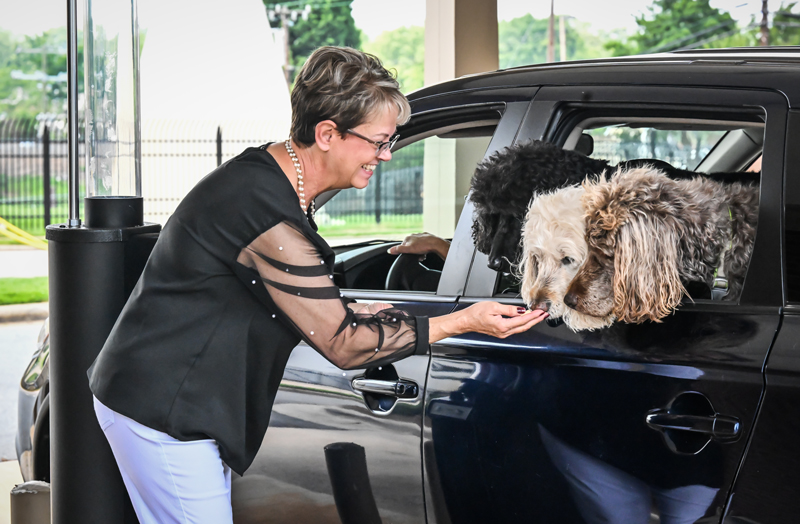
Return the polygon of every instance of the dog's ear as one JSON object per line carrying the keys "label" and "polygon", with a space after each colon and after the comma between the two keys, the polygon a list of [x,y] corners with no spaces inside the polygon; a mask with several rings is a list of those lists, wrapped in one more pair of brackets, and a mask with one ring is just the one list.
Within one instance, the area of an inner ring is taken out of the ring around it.
{"label": "dog's ear", "polygon": [[595,244],[608,256],[612,256],[612,252],[608,250],[613,248],[617,230],[628,218],[627,208],[620,205],[621,203],[614,191],[614,186],[608,182],[605,171],[596,179],[588,176],[582,184],[584,191],[582,198],[583,207],[586,211],[586,236],[591,244]]}
{"label": "dog's ear", "polygon": [[640,323],[646,320],[659,321],[671,313],[679,304],[686,290],[681,282],[678,269],[679,259],[679,238],[676,230],[669,222],[645,213],[635,213],[630,216],[625,224],[617,230],[615,252],[615,267],[613,280],[614,300],[614,312],[618,319],[625,322]]}
{"label": "dog's ear", "polygon": [[[533,245],[531,245],[530,234],[526,234],[528,229],[532,227],[531,220],[531,213],[529,210],[522,225],[521,244],[521,248],[518,261],[512,265],[512,273],[521,280],[521,286],[520,293],[523,299],[528,305],[532,297],[530,296],[538,271],[537,260],[533,252]],[[534,204],[532,199],[531,204]]]}
{"label": "dog's ear", "polygon": [[533,299],[532,291],[537,278],[538,270],[538,261],[534,254],[527,250],[523,250],[519,263],[512,266],[515,276],[521,280],[520,295],[528,306]]}

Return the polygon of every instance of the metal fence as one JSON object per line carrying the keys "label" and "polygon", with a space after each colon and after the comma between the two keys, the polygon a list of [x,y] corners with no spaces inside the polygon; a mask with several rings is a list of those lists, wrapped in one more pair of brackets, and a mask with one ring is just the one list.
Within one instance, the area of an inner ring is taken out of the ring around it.
{"label": "metal fence", "polygon": [[352,223],[374,223],[379,224],[389,215],[394,222],[419,222],[423,209],[424,141],[412,144],[393,154],[393,160],[388,164],[380,163],[366,188],[359,190],[352,189],[341,192],[337,197],[326,204],[319,220],[323,227],[328,216],[333,223],[344,221]]}
{"label": "metal fence", "polygon": [[[65,120],[0,120],[0,216],[22,229],[43,236],[45,224],[66,221],[68,217],[68,158],[67,129]],[[83,169],[83,157],[81,153],[81,169]]]}
{"label": "metal fence", "polygon": [[[218,124],[209,122],[169,121],[153,120],[142,125],[142,188],[146,221],[164,224],[188,191],[204,176],[221,163],[238,154],[247,147],[281,139],[285,132],[255,124],[241,123]],[[45,225],[64,222],[68,219],[68,162],[67,121],[63,118],[32,120],[0,120],[0,216],[19,227],[37,235],[43,235]],[[388,219],[397,222],[421,220],[424,145],[420,143],[405,148],[397,153],[387,169],[381,163],[367,189],[343,191],[320,212],[321,226],[343,224],[379,224]],[[84,152],[82,136],[79,141],[81,191],[84,195]]]}
{"label": "metal fence", "polygon": [[144,121],[142,128],[142,191],[144,199],[145,221],[165,224],[179,203],[197,182],[223,162],[237,155],[248,147],[260,145],[274,140],[283,134],[257,126],[239,122],[226,125],[204,121],[166,120]]}

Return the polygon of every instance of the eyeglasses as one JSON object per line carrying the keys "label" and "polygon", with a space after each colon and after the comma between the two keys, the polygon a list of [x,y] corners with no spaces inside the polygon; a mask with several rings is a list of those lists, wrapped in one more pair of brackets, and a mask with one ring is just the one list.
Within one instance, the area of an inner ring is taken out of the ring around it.
{"label": "eyeglasses", "polygon": [[379,156],[388,150],[391,151],[391,150],[401,135],[396,134],[387,141],[383,142],[374,141],[352,130],[348,129],[346,132],[363,140],[375,146],[376,148],[376,156]]}

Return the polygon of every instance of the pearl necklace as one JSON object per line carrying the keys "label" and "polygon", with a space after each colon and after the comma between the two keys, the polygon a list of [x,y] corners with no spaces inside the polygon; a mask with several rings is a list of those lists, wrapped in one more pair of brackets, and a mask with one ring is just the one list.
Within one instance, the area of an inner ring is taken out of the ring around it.
{"label": "pearl necklace", "polygon": [[[287,139],[284,143],[286,149],[294,165],[297,176],[297,186],[300,203],[300,205],[305,214],[308,214],[308,207],[306,203],[304,191],[304,185],[301,165],[298,158],[291,145],[290,139]],[[315,213],[315,204],[313,200],[311,202],[311,217],[313,220]]]}

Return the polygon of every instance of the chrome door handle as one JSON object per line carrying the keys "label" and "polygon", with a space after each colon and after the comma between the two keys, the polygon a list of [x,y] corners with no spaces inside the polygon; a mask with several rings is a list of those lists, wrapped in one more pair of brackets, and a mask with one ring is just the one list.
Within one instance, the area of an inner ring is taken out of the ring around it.
{"label": "chrome door handle", "polygon": [[702,416],[670,413],[660,410],[646,415],[646,422],[651,428],[662,430],[670,429],[705,434],[717,439],[732,439],[738,437],[741,425],[737,418],[722,415]]}
{"label": "chrome door handle", "polygon": [[670,450],[678,454],[689,455],[695,455],[701,452],[712,440],[723,444],[735,441],[741,437],[742,428],[740,420],[728,415],[719,414],[705,395],[695,391],[687,391],[679,394],[668,403],[667,407],[650,410],[645,416],[646,425],[650,428],[659,432]]}
{"label": "chrome door handle", "polygon": [[357,378],[352,381],[352,389],[366,393],[371,393],[385,395],[400,398],[416,398],[419,393],[419,388],[417,384],[413,382],[405,380],[381,380],[361,378]]}

